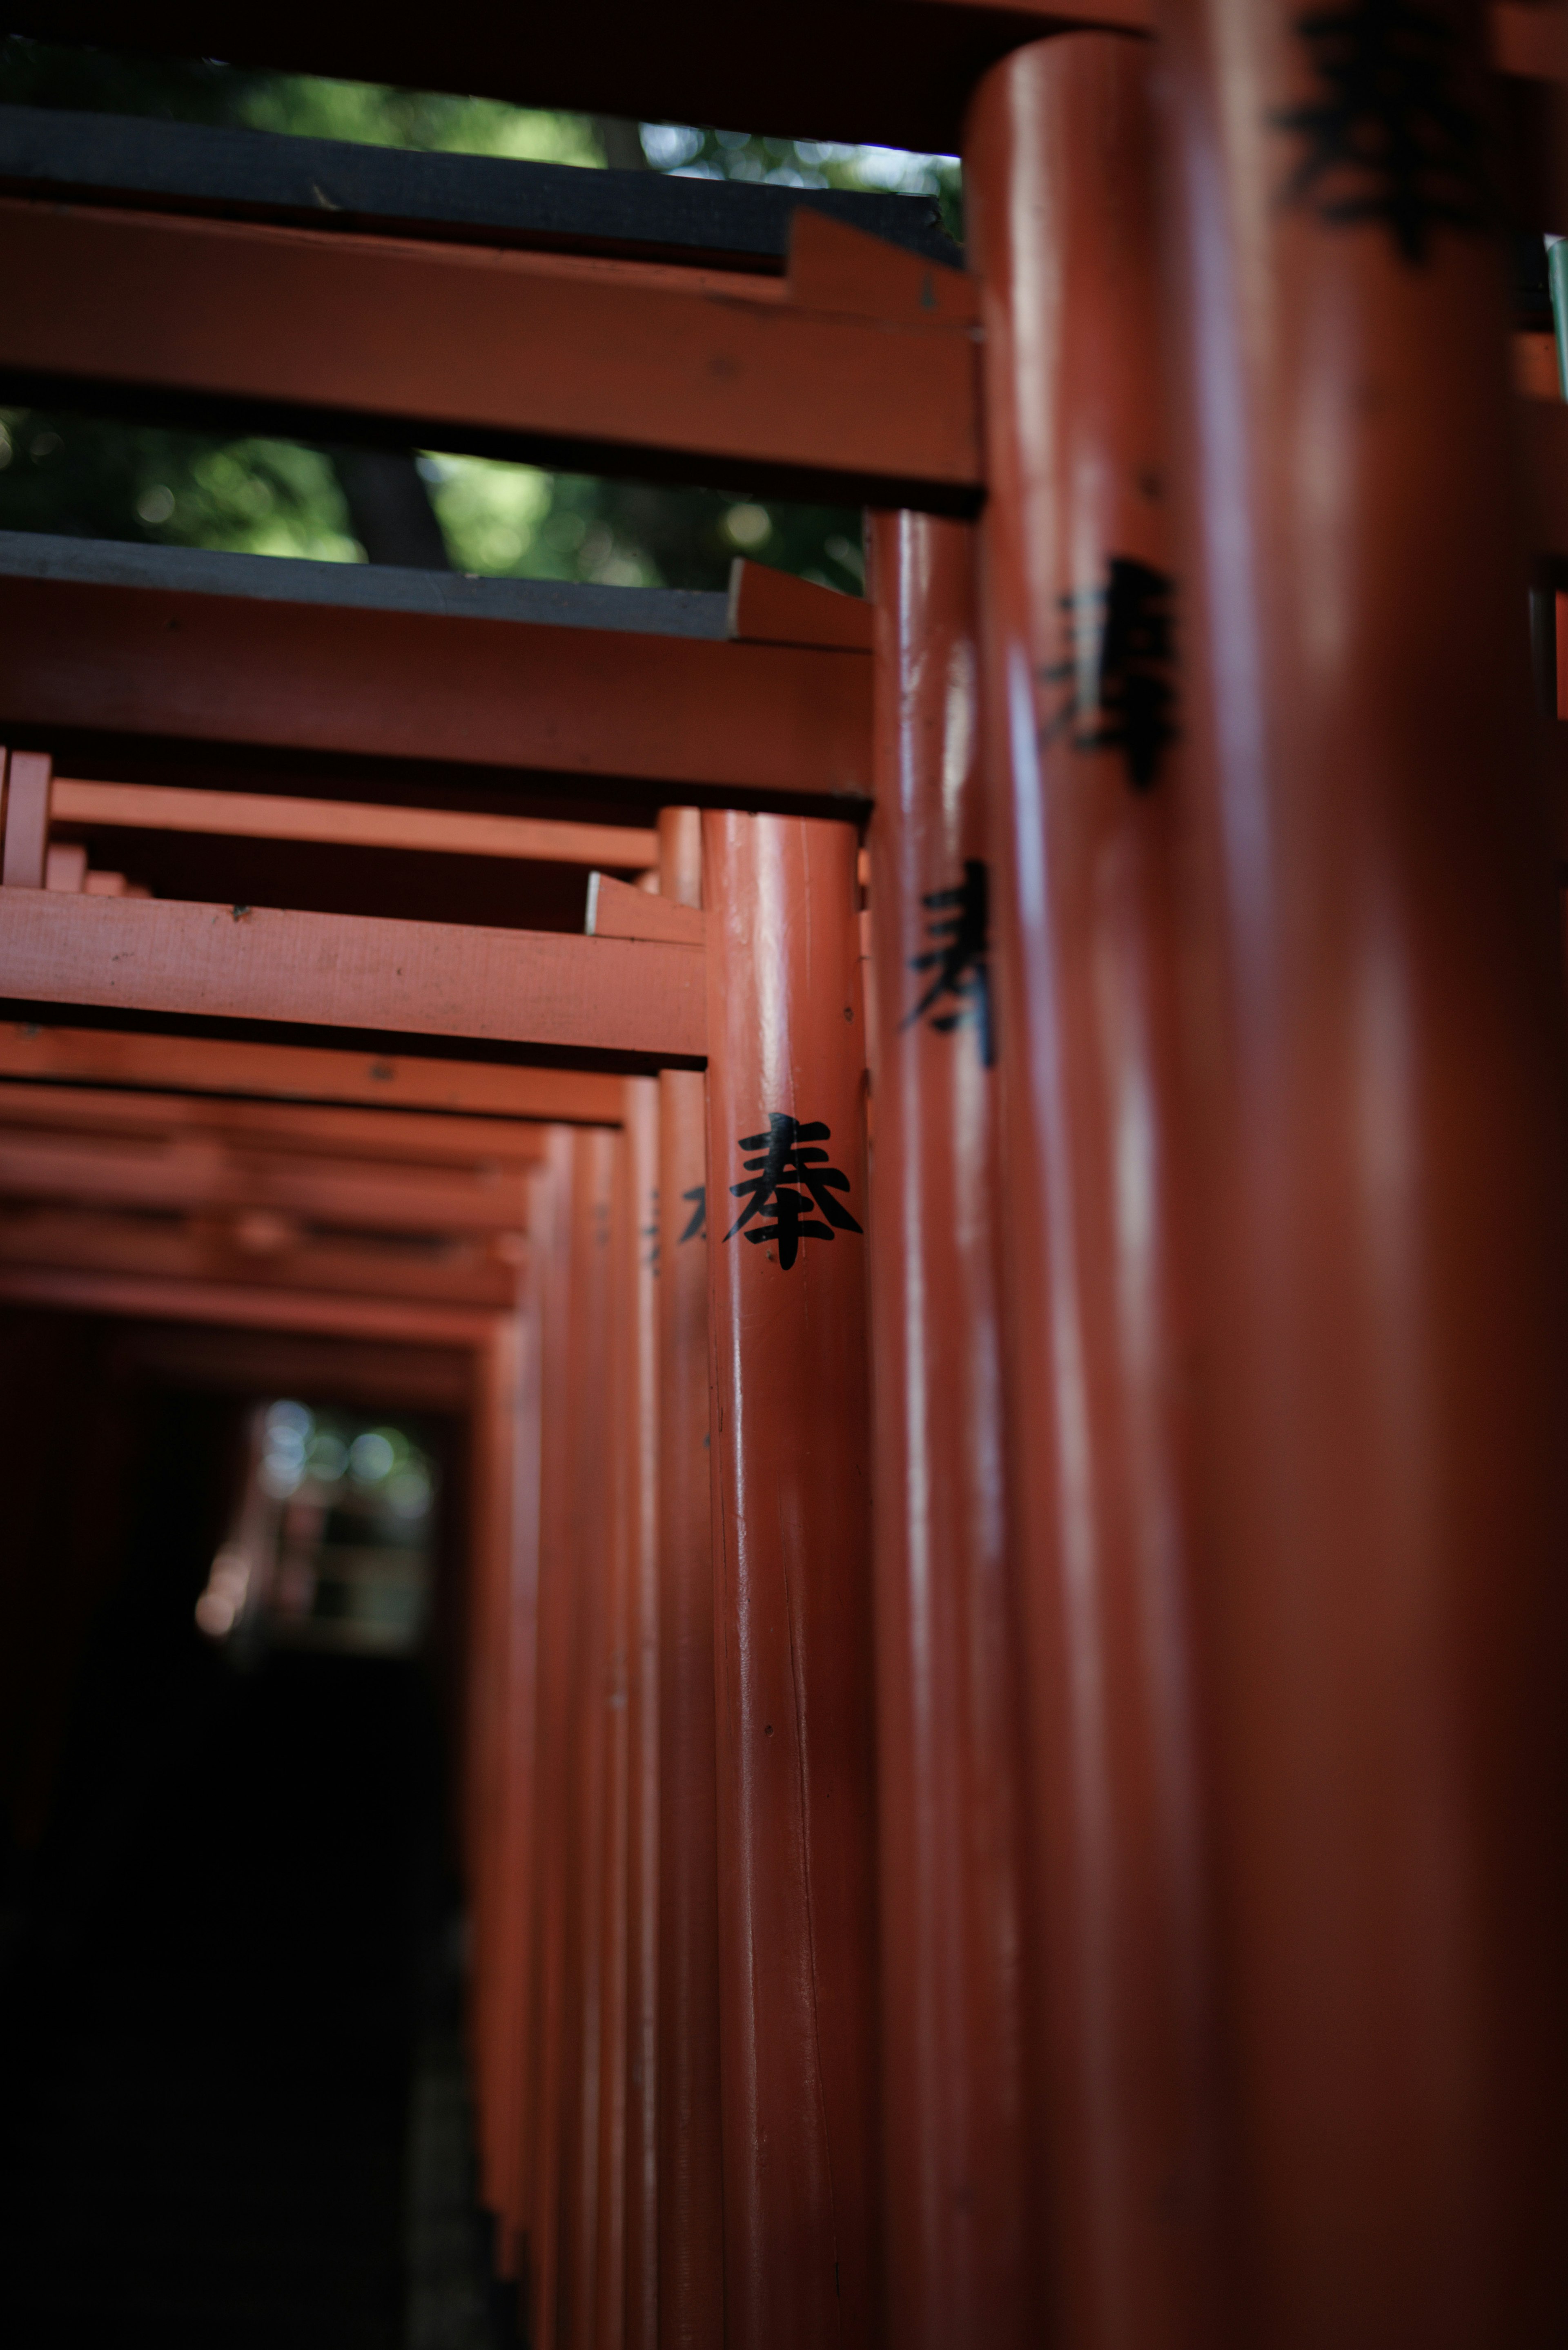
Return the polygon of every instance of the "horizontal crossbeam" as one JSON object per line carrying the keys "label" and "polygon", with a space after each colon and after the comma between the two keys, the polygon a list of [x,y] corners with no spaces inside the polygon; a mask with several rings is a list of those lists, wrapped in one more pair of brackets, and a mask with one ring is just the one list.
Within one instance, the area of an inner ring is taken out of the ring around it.
{"label": "horizontal crossbeam", "polygon": [[552,821],[182,787],[118,784],[55,777],[51,798],[52,826],[176,832],[233,837],[275,839],[580,865],[648,868],[657,860],[659,837],[652,829]]}
{"label": "horizontal crossbeam", "polygon": [[160,1218],[96,1210],[7,1205],[0,1213],[0,1264],[60,1269],[396,1298],[504,1310],[517,1300],[518,1270],[477,1244],[451,1244],[418,1253],[407,1246],[286,1232],[265,1233],[253,1215],[176,1224]]}
{"label": "horizontal crossbeam", "polygon": [[950,266],[961,260],[930,197],[713,181],[627,170],[601,171],[493,157],[395,150],[359,143],[28,106],[0,106],[0,189],[8,192],[278,222],[341,233],[397,234],[540,250],[564,250],[783,273],[794,209],[801,204]]}
{"label": "horizontal crossbeam", "polygon": [[[676,11],[611,0],[576,8],[518,7],[514,0],[475,0],[431,42],[419,16],[390,8],[371,19],[344,0],[145,0],[131,16],[114,0],[30,0],[21,17],[34,35],[190,57],[215,55],[251,65],[493,96],[526,105],[571,108],[645,120],[717,124],[778,135],[878,143],[946,154],[958,151],[969,97],[981,74],[1006,53],[1049,31],[1094,26],[1141,32],[1152,24],[1152,0],[1014,0],[1005,8],[977,0],[794,0],[787,11],[737,10],[724,0],[691,0]],[[1558,11],[1522,0],[1503,0],[1492,8],[1495,48],[1506,71],[1543,72],[1568,47],[1549,22]]]}
{"label": "horizontal crossbeam", "polygon": [[62,1087],[102,1086],[181,1089],[191,1093],[293,1103],[369,1104],[395,1109],[609,1125],[621,1123],[625,1093],[620,1079],[591,1071],[545,1069],[410,1055],[369,1055],[323,1046],[72,1027],[26,1022],[0,1025],[0,1076]]}
{"label": "horizontal crossbeam", "polygon": [[526,1177],[499,1172],[488,1182],[462,1170],[401,1167],[380,1160],[241,1149],[202,1138],[39,1132],[6,1126],[0,1104],[0,1197],[201,1215],[260,1211],[346,1231],[435,1234],[521,1232],[529,1220]]}
{"label": "horizontal crossbeam", "polygon": [[252,1150],[278,1150],[431,1168],[459,1169],[490,1179],[538,1164],[544,1154],[543,1128],[535,1121],[432,1115],[427,1112],[275,1101],[219,1099],[182,1093],[84,1086],[69,1087],[0,1079],[0,1127],[165,1139],[202,1138]]}
{"label": "horizontal crossbeam", "polygon": [[[0,377],[16,395],[327,438],[374,437],[419,447],[477,451],[591,471],[652,473],[807,497],[972,512],[981,485],[972,281],[806,212],[796,212],[790,280],[559,255],[337,234],[237,222],[0,198]],[[827,272],[819,286],[796,263],[843,240],[881,259],[888,297],[847,307]]]}
{"label": "horizontal crossbeam", "polygon": [[[480,1351],[493,1340],[498,1316],[483,1309],[420,1300],[271,1289],[262,1284],[178,1280],[46,1266],[0,1265],[0,1300],[157,1323],[192,1322],[235,1329],[376,1341],[379,1347]],[[427,1374],[431,1409],[462,1409],[469,1398],[441,1376],[441,1363],[433,1361]],[[387,1380],[409,1388],[420,1384],[421,1365],[382,1357],[379,1366]],[[356,1397],[376,1390],[377,1357],[351,1368],[344,1385]],[[272,1385],[254,1357],[249,1363],[229,1359],[237,1387]]]}
{"label": "horizontal crossbeam", "polygon": [[561,107],[658,121],[709,123],[786,136],[866,141],[943,152],[956,151],[967,96],[987,65],[1042,32],[1064,26],[1141,26],[1148,20],[1147,0],[1079,0],[1069,5],[931,5],[929,0],[794,0],[788,10],[737,9],[724,0],[691,0],[677,9],[613,0],[574,8],[480,0],[441,22],[439,42],[420,16],[392,7],[370,16],[342,0],[149,0],[130,15],[116,0],[30,0],[17,21],[40,38],[83,40],[119,50],[133,45],[164,56],[213,57],[296,71],[489,95],[532,106]]}
{"label": "horizontal crossbeam", "polygon": [[704,792],[745,806],[785,797],[838,804],[871,796],[870,661],[861,651],[726,640],[723,598],[682,598],[668,615],[701,623],[703,634],[661,633],[638,624],[659,590],[549,590],[519,598],[516,582],[472,582],[460,606],[367,567],[98,545],[0,533],[0,722],[10,728],[67,729],[616,780]]}
{"label": "horizontal crossbeam", "polygon": [[701,1058],[706,1045],[703,952],[695,947],[307,912],[82,896],[28,889],[0,889],[0,998],[509,1042],[677,1062]]}

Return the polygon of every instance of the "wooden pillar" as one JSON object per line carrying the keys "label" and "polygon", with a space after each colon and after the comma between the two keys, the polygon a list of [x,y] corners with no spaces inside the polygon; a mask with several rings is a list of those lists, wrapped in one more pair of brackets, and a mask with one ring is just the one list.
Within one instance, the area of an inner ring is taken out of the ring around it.
{"label": "wooden pillar", "polygon": [[46,880],[52,795],[52,762],[46,754],[14,752],[6,764],[4,799],[5,826],[0,860],[0,880],[7,887],[44,888]]}
{"label": "wooden pillar", "polygon": [[624,2177],[625,2220],[624,2334],[628,2350],[658,2350],[658,2015],[659,1669],[658,1509],[659,1410],[657,1316],[659,1278],[659,1079],[639,1077],[625,1080],[626,1176],[622,1221],[627,1258],[622,1377],[624,1397],[627,1570],[628,1890],[627,2052]]}
{"label": "wooden pillar", "polygon": [[1012,2350],[1040,2337],[1031,2270],[1020,1905],[1021,1751],[1016,1637],[1003,1492],[1001,1338],[992,1211],[994,1074],[986,823],[980,756],[973,527],[907,513],[873,518],[870,574],[877,600],[876,806],[868,837],[875,1040],[869,1232],[873,1314],[882,2094],[888,2338],[905,2350],[949,2350],[959,2342]]}
{"label": "wooden pillar", "polygon": [[584,2191],[597,2193],[594,2298],[591,2328],[585,2316],[581,2337],[599,2350],[621,2350],[625,2327],[629,1950],[630,1746],[629,1734],[632,1569],[636,1471],[630,1355],[633,1347],[635,1242],[624,1136],[615,1137],[610,1223],[606,1377],[599,1392],[599,1471],[607,1512],[601,1646],[585,1659],[585,1736],[597,1742],[603,1789],[599,1798],[598,1863],[601,1871],[597,2043],[589,2054],[589,2033],[584,2035],[584,2069],[597,2065],[597,2147],[593,2187],[584,2173]]}
{"label": "wooden pillar", "polygon": [[478,1818],[472,1871],[473,2044],[475,2048],[483,2203],[496,2217],[496,2254],[504,2274],[514,2275],[524,2228],[524,2163],[528,2094],[535,1825],[535,1648],[539,1531],[539,1320],[530,1266],[521,1277],[518,1311],[497,1316],[493,1336],[477,1357],[473,1530],[476,1605],[470,1610],[470,1730]]}
{"label": "wooden pillar", "polygon": [[[659,1076],[659,1818],[658,2310],[659,2350],[721,2350],[723,2337],[722,2189],[720,2112],[712,1515],[710,1450],[705,1078],[697,1071],[666,1070]],[[694,807],[659,814],[660,894],[686,906],[701,903],[701,818]]]}
{"label": "wooden pillar", "polygon": [[[624,1887],[624,1809],[617,1820],[618,1784],[624,1791],[624,1685],[618,1688],[612,1669],[618,1501],[614,1488],[620,1447],[614,1405],[614,1248],[619,1133],[595,1128],[579,1143],[574,1216],[574,1255],[581,1245],[583,1279],[575,1287],[568,1386],[575,1427],[570,1454],[572,1525],[568,1561],[572,1589],[568,1829],[566,1865],[561,2260],[557,2327],[566,2350],[591,2350],[597,2338],[600,2269],[602,2098],[608,2031],[616,2054],[621,2043],[610,2011],[625,2005],[609,1976],[614,1965],[614,1918],[607,1924],[607,1893]],[[607,1868],[606,1848],[621,1829],[619,1872]]]}
{"label": "wooden pillar", "polygon": [[1194,889],[1189,931],[1199,989],[1208,1436],[1214,1543],[1210,1608],[1229,1974],[1227,2019],[1253,2244],[1245,2339],[1255,2345],[1541,2345],[1568,2339],[1568,2276],[1561,2259],[1568,1857],[1563,1759],[1568,1391],[1568,1078],[1552,850],[1534,756],[1503,249],[1491,236],[1484,11],[1467,5],[1303,15],[1294,0],[1161,0],[1181,544]]}
{"label": "wooden pillar", "polygon": [[1147,43],[1085,33],[1018,50],[979,86],[965,131],[966,195],[972,252],[984,280],[989,500],[983,522],[988,754],[995,777],[997,1044],[1002,1119],[1000,1185],[1012,1506],[1028,1664],[1043,2209],[1060,2343],[1073,2350],[1206,2350],[1215,2338],[1213,2158],[1204,1887],[1189,1638],[1191,1491],[1175,1142],[1180,1045],[1170,847],[1184,780],[1177,733]]}
{"label": "wooden pillar", "polygon": [[554,2342],[558,2265],[566,1825],[566,1754],[570,1586],[565,1555],[569,1517],[567,1369],[570,1349],[574,1166],[580,1145],[579,1130],[560,1126],[552,1131],[546,1164],[531,1186],[530,1223],[541,1318],[541,1477],[535,1775],[538,1823],[533,1874],[529,2101],[525,2117],[522,2199],[525,2215],[526,2250],[522,2282],[534,2340]]}
{"label": "wooden pillar", "polygon": [[709,1019],[708,1129],[718,1682],[718,1825],[727,2350],[779,2350],[877,2340],[871,1673],[862,1019],[857,998],[856,837],[847,825],[724,812],[703,816]]}

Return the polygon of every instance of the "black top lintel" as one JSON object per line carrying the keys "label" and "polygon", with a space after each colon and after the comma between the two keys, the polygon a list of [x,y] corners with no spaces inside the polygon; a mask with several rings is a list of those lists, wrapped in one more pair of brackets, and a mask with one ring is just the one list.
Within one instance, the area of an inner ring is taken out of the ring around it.
{"label": "black top lintel", "polygon": [[944,232],[933,198],[786,187],[633,171],[605,171],[491,157],[408,151],[281,134],[45,108],[0,105],[0,193],[459,242],[588,253],[780,274],[786,261],[792,213],[803,203],[937,262],[960,266],[962,254]]}

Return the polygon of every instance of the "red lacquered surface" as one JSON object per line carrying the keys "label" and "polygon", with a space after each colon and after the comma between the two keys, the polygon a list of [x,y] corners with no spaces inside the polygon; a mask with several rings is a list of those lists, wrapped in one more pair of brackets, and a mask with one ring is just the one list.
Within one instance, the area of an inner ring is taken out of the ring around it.
{"label": "red lacquered surface", "polygon": [[567,1397],[574,1421],[568,1461],[571,1522],[563,1564],[571,1579],[567,1826],[566,1869],[560,2261],[556,2336],[572,2350],[587,2350],[596,2343],[599,2276],[601,2095],[606,2053],[606,1839],[612,1789],[610,1700],[617,1693],[611,1676],[617,1520],[614,1393],[614,1229],[618,1135],[597,1128],[579,1139],[573,1197],[574,1296]]}
{"label": "red lacquered surface", "polygon": [[591,1337],[587,1323],[594,1232],[590,1155],[597,1138],[588,1130],[556,1129],[547,1193],[542,1186],[536,1216],[543,1322],[543,1414],[536,1771],[539,1829],[535,1875],[532,2126],[527,2181],[529,2295],[535,2339],[554,2342],[565,2322],[563,2254],[574,2199],[567,2190],[566,2123],[569,2100],[577,2095],[576,2047],[568,2044],[568,1998],[576,1960],[570,1918],[579,1709],[576,1700],[576,1621],[582,1580],[583,1398]]}
{"label": "red lacquered surface", "polygon": [[988,847],[980,758],[974,530],[907,513],[873,518],[872,570],[877,599],[876,806],[868,837],[875,1047],[870,1238],[873,1316],[882,2047],[888,2337],[904,2350],[945,2350],[970,2342],[1002,2350],[1038,2339],[1038,2299],[1032,2290],[1020,1907],[1021,1748],[1017,1640],[1003,1497],[999,1305],[992,1209],[995,1090],[983,906]]}
{"label": "red lacquered surface", "polygon": [[[1338,161],[1311,179],[1308,130],[1283,119],[1333,96],[1293,0],[1167,0],[1166,129],[1184,524],[1195,945],[1200,995],[1213,1663],[1230,1972],[1227,2011],[1253,2242],[1245,2339],[1254,2345],[1542,2345],[1568,2336],[1568,2283],[1560,2257],[1564,2071],[1564,1428],[1568,1426],[1564,1019],[1552,847],[1535,770],[1503,255],[1486,237],[1434,218],[1425,172],[1397,214],[1386,173]],[[1410,16],[1377,89],[1396,102],[1424,72],[1453,172],[1444,201],[1478,214],[1486,201],[1470,159],[1487,153],[1479,9]]]}
{"label": "red lacquered surface", "polygon": [[626,1398],[627,1679],[628,1771],[624,2329],[628,2350],[656,2350],[658,2340],[658,2016],[659,1673],[659,1370],[657,1321],[659,1280],[659,1079],[641,1077],[625,1080],[623,1129],[628,1160],[623,1217],[628,1248],[626,1337],[622,1371]]}
{"label": "red lacquered surface", "polygon": [[1002,1245],[1011,1477],[1030,1686],[1042,2200],[1061,2340],[1079,2350],[1210,2350],[1217,2331],[1211,2288],[1213,2100],[1208,2075],[1204,1907],[1188,1619],[1190,1512],[1174,1139],[1179,1042],[1171,843],[1185,778],[1161,697],[1171,690],[1170,595],[1147,44],[1095,33],[1032,46],[992,70],[971,104],[965,151],[969,229],[985,274],[990,499],[984,519],[988,747],[993,770]]}
{"label": "red lacquered surface", "polygon": [[629,2034],[630,1678],[633,1559],[638,1461],[634,1440],[635,1247],[625,1133],[615,1140],[610,1225],[607,1380],[600,1391],[598,1418],[606,1443],[600,1464],[609,1520],[601,1652],[587,1687],[590,1715],[596,1719],[603,1783],[599,1864],[602,1868],[597,2041],[590,2058],[585,2033],[585,2066],[597,2062],[597,2124],[596,2278],[591,2335],[597,2350],[618,2350],[624,2338],[626,2286],[627,2142]]}
{"label": "red lacquered surface", "polygon": [[[658,2280],[660,2350],[721,2350],[723,2324],[722,2192],[720,2115],[713,1592],[709,1399],[706,1079],[698,1072],[665,1071],[659,1076],[659,2228]],[[682,807],[660,812],[660,894],[685,906],[701,904],[701,822],[699,811]]]}
{"label": "red lacquered surface", "polygon": [[471,1736],[479,1814],[471,1902],[473,1938],[472,2011],[484,2203],[498,2218],[498,2253],[507,2274],[514,2273],[524,2220],[522,2178],[528,2084],[534,1814],[535,1638],[539,1521],[538,1310],[529,1271],[517,1312],[498,1318],[494,1342],[476,1357],[472,1536],[475,1582],[469,1623]]}
{"label": "red lacquered surface", "polygon": [[[708,1077],[718,1687],[718,1814],[726,2344],[730,2350],[788,2350],[877,2339],[871,1674],[865,1237],[833,1216],[865,1226],[862,1018],[857,997],[856,837],[847,825],[722,813],[702,818],[711,1036]],[[831,1236],[801,1235],[792,1265],[788,1224],[807,1187],[784,1181],[772,1195],[738,1194],[780,1118],[828,1131],[797,1138],[846,1188],[822,1183],[803,1218]],[[746,1230],[777,1228],[753,1246]]]}

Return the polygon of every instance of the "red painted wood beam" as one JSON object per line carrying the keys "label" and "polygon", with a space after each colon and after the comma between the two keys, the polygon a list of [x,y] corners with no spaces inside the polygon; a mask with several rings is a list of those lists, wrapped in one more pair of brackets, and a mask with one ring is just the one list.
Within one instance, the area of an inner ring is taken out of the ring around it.
{"label": "red painted wood beam", "polygon": [[852,650],[695,639],[607,629],[597,630],[58,579],[0,577],[0,723],[41,730],[87,728],[117,733],[616,779],[754,796],[867,798],[870,794],[869,660]]}
{"label": "red painted wood beam", "polygon": [[50,826],[180,832],[234,837],[280,839],[603,867],[647,868],[657,857],[657,835],[649,829],[303,798],[290,795],[99,782],[55,776],[52,785]]}
{"label": "red painted wood beam", "polygon": [[547,1130],[538,1122],[268,1101],[218,1099],[175,1093],[82,1086],[65,1087],[8,1080],[0,1073],[0,1127],[164,1139],[204,1137],[259,1154],[279,1149],[316,1155],[323,1173],[340,1157],[411,1166],[462,1168],[493,1177],[538,1162],[547,1149]]}
{"label": "red painted wood beam", "polygon": [[26,1023],[0,1025],[0,1077],[45,1080],[56,1085],[145,1087],[293,1102],[369,1103],[389,1107],[578,1123],[619,1124],[623,1098],[620,1079],[590,1072],[545,1070],[437,1058],[370,1056],[331,1048],[59,1027]]}
{"label": "red painted wood beam", "polygon": [[[981,484],[972,289],[960,273],[924,264],[809,211],[796,214],[796,250],[883,254],[892,292],[880,314],[797,266],[786,281],[645,264],[369,237],[0,198],[0,267],[8,293],[0,326],[0,369],[13,379],[116,394],[231,404],[275,422],[338,432],[362,418],[409,443],[636,468],[656,460],[697,480],[732,480],[812,494],[973,504]],[[921,301],[900,299],[906,268],[926,284]]]}
{"label": "red painted wood beam", "polygon": [[417,1300],[277,1291],[214,1281],[176,1281],[149,1276],[65,1268],[0,1265],[0,1300],[145,1321],[208,1323],[249,1329],[369,1339],[441,1348],[478,1349],[491,1343],[497,1316],[483,1311]]}
{"label": "red painted wood beam", "polygon": [[78,896],[36,889],[0,889],[0,995],[17,999],[514,1041],[680,1059],[701,1056],[705,1048],[704,956],[697,948],[358,917]]}
{"label": "red painted wood beam", "polygon": [[178,1227],[148,1216],[60,1207],[26,1207],[8,1202],[0,1217],[0,1260],[12,1264],[309,1291],[323,1290],[504,1310],[515,1302],[519,1283],[519,1268],[475,1245],[451,1244],[437,1253],[417,1254],[407,1248],[298,1233],[278,1218],[265,1227],[244,1216],[202,1219]]}
{"label": "red painted wood beam", "polygon": [[527,1182],[515,1171],[491,1181],[466,1172],[389,1167],[385,1162],[233,1149],[211,1141],[130,1139],[122,1134],[101,1136],[40,1134],[0,1128],[0,1196],[202,1215],[260,1213],[347,1230],[443,1234],[509,1232],[525,1228]]}

